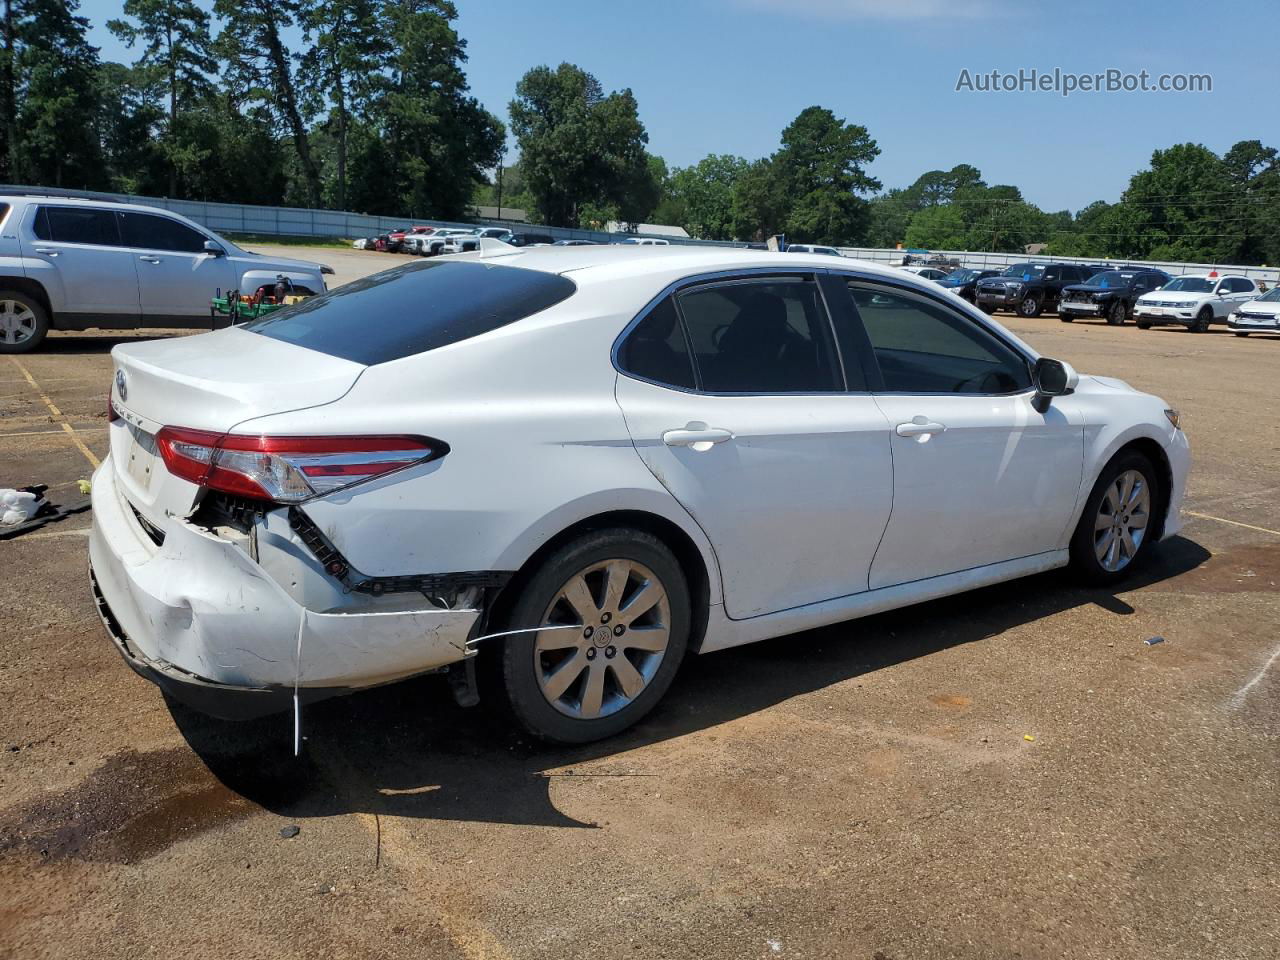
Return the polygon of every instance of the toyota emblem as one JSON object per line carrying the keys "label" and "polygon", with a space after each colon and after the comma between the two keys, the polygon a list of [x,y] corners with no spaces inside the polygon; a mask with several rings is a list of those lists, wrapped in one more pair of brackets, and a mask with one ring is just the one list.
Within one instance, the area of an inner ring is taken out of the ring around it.
{"label": "toyota emblem", "polygon": [[115,385],[121,401],[127,400],[127,379],[123,370],[117,370],[115,377]]}

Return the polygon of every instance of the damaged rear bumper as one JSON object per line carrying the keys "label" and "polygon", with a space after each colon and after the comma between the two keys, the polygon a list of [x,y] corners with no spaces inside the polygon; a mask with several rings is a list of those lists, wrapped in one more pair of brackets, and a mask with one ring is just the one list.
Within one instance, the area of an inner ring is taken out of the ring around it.
{"label": "damaged rear bumper", "polygon": [[[416,602],[404,596],[394,603],[353,593],[337,593],[335,606],[322,612],[305,607],[275,578],[288,568],[277,555],[269,572],[239,545],[181,519],[168,518],[159,546],[138,522],[116,485],[110,457],[93,477],[94,522],[90,539],[90,576],[95,602],[110,636],[130,667],[182,702],[209,714],[237,719],[262,715],[289,707],[295,689],[306,702],[427,672],[468,658],[467,642],[480,617],[480,610],[435,608],[420,593]],[[292,580],[316,576],[315,570],[296,565]]]}

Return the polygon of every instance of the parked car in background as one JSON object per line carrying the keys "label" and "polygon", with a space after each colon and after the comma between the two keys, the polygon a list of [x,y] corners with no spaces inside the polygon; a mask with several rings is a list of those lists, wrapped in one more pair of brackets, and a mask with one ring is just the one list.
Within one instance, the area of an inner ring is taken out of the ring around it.
{"label": "parked car in background", "polygon": [[978,281],[976,288],[977,306],[985,312],[992,313],[999,308],[1014,311],[1025,317],[1038,317],[1045,309],[1056,309],[1064,286],[1085,282],[1096,270],[1090,267],[1071,264],[1026,262],[1010,265],[997,276]]}
{"label": "parked car in background", "polygon": [[600,245],[600,241],[585,239],[563,239],[554,241],[553,246],[593,246]]}
{"label": "parked car in background", "polygon": [[318,263],[252,254],[185,217],[163,209],[115,202],[42,195],[0,195],[0,353],[21,353],[36,349],[51,330],[209,327],[210,302],[216,293],[238,290],[249,295],[285,276],[299,294],[319,294],[326,290],[324,276],[334,270]]}
{"label": "parked car in background", "polygon": [[669,241],[665,239],[645,237],[646,238],[634,237],[629,237],[619,242],[619,245],[648,246],[662,246],[669,245]]}
{"label": "parked car in background", "polygon": [[354,249],[363,250],[370,246],[374,241],[368,238],[360,238],[353,241],[352,246]]}
{"label": "parked car in background", "polygon": [[1227,325],[1237,336],[1245,337],[1254,332],[1280,332],[1280,285],[1261,296],[1243,303],[1228,315]]}
{"label": "parked car in background", "polygon": [[1133,313],[1136,325],[1143,330],[1155,325],[1182,325],[1196,333],[1205,332],[1212,323],[1225,323],[1229,315],[1246,302],[1256,299],[1259,293],[1256,283],[1248,277],[1219,274],[1215,271],[1204,275],[1184,275],[1173,278],[1159,290],[1139,297],[1136,302]]}
{"label": "parked car in background", "polygon": [[1145,268],[1119,268],[1097,272],[1084,283],[1064,286],[1058,309],[1061,322],[1071,322],[1077,318],[1092,317],[1103,317],[1109,325],[1121,325],[1130,317],[1138,297],[1162,287],[1172,278],[1162,271]]}
{"label": "parked car in background", "polygon": [[547,234],[526,231],[513,233],[512,237],[505,242],[517,247],[525,247],[545,245],[550,245],[554,243],[554,238]]}
{"label": "parked car in background", "polygon": [[961,267],[952,271],[937,282],[971,304],[975,302],[976,294],[976,285],[979,280],[998,275],[999,271],[992,269],[978,269]]}
{"label": "parked car in background", "polygon": [[[190,339],[122,344],[114,347],[109,456],[93,476],[89,577],[106,628],[129,665],[178,699],[219,715],[264,713],[447,666],[465,694],[477,674],[490,677],[521,725],[546,740],[583,743],[622,732],[659,704],[688,651],[712,652],[1069,565],[1088,584],[1115,584],[1141,567],[1158,541],[1178,533],[1189,455],[1176,411],[1116,379],[1081,376],[931,284],[893,269],[815,256],[676,246],[664,257],[640,257],[613,247],[517,251],[413,263],[366,278],[248,324]],[[473,655],[493,663],[493,671],[467,668]]]}
{"label": "parked car in background", "polygon": [[838,250],[833,247],[817,245],[789,243],[785,252],[796,253],[807,253],[831,256],[842,256]]}
{"label": "parked car in background", "polygon": [[447,238],[445,245],[439,252],[444,253],[472,252],[479,249],[481,239],[486,238],[494,239],[504,242],[509,242],[513,234],[508,228],[494,227],[483,227],[468,231],[456,233]]}
{"label": "parked car in background", "polygon": [[907,266],[900,268],[906,272],[914,274],[924,279],[937,282],[943,280],[948,274],[946,271],[937,267],[923,266]]}
{"label": "parked car in background", "polygon": [[419,255],[431,257],[450,252],[458,252],[456,248],[448,249],[449,245],[458,237],[473,236],[473,230],[466,228],[437,228],[430,236],[424,237],[419,241],[416,251]]}

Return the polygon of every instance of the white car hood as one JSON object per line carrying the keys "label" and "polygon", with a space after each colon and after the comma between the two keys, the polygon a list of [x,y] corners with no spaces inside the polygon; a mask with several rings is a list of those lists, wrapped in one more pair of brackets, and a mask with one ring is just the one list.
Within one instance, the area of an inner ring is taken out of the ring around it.
{"label": "white car hood", "polygon": [[1156,290],[1139,298],[1139,302],[1164,301],[1170,301],[1182,303],[1196,303],[1213,295],[1208,293],[1197,293],[1189,292]]}
{"label": "white car hood", "polygon": [[1245,312],[1253,314],[1264,314],[1272,316],[1276,316],[1280,315],[1280,301],[1266,301],[1254,300],[1242,304],[1239,308],[1240,312]]}

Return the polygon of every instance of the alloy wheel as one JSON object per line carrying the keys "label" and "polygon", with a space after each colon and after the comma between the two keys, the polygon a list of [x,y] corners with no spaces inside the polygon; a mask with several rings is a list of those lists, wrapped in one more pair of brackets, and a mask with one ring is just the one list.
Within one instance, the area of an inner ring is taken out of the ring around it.
{"label": "alloy wheel", "polygon": [[1094,526],[1094,551],[1099,564],[1107,573],[1115,573],[1125,568],[1137,554],[1142,545],[1150,517],[1151,495],[1147,478],[1139,470],[1130,469],[1119,474],[1107,489],[1100,503]]}
{"label": "alloy wheel", "polygon": [[20,302],[6,299],[0,301],[0,342],[9,345],[16,345],[26,342],[35,335],[37,327],[36,317],[29,307]]}
{"label": "alloy wheel", "polygon": [[629,559],[609,559],[590,565],[567,579],[543,614],[542,624],[561,628],[541,631],[536,635],[533,654],[537,684],[548,703],[561,713],[583,721],[608,716],[625,708],[645,690],[656,674],[670,643],[671,611],[666,589],[658,577],[646,566]]}

